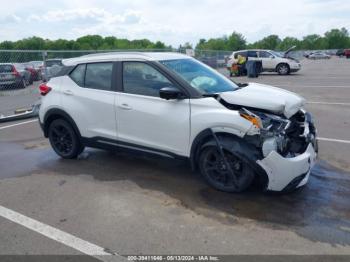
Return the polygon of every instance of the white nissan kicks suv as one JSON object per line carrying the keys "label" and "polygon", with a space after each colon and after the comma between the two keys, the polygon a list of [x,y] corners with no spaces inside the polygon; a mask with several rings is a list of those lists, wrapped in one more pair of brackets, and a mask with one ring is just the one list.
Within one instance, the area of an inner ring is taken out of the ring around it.
{"label": "white nissan kicks suv", "polygon": [[63,66],[58,75],[40,86],[40,91],[43,97],[39,115],[41,127],[56,153],[63,158],[76,158],[87,147],[115,150],[125,149],[168,158],[188,159],[193,169],[198,169],[207,182],[216,189],[229,192],[239,192],[245,190],[253,181],[258,181],[265,189],[275,191],[289,191],[306,184],[316,159],[317,152],[316,131],[311,115],[303,110],[304,99],[293,93],[274,87],[255,83],[237,84],[193,58],[178,53],[111,53],[84,56],[63,61]]}

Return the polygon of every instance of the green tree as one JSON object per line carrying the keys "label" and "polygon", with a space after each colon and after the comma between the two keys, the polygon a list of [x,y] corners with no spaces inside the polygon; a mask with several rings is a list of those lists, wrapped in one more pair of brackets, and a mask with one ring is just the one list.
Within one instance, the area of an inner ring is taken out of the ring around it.
{"label": "green tree", "polygon": [[296,38],[292,37],[285,37],[279,44],[277,47],[277,51],[278,50],[284,51],[293,46],[296,46],[296,49],[300,48],[301,43],[299,42],[301,41]]}
{"label": "green tree", "polygon": [[261,40],[256,42],[253,44],[254,48],[265,49],[267,49],[276,50],[277,48],[280,44],[282,42],[280,38],[276,35],[269,35]]}
{"label": "green tree", "polygon": [[227,41],[227,45],[226,50],[234,51],[236,50],[240,50],[246,48],[246,40],[242,34],[235,32],[234,32],[228,37]]}
{"label": "green tree", "polygon": [[301,44],[302,49],[308,50],[312,50],[323,49],[327,48],[326,43],[324,38],[323,38],[319,35],[315,34],[311,34],[304,37]]}
{"label": "green tree", "polygon": [[347,29],[345,28],[341,28],[340,30],[338,29],[333,29],[325,33],[325,36],[326,48],[331,49],[343,48],[347,48],[349,44],[349,34]]}
{"label": "green tree", "polygon": [[79,45],[81,48],[79,49],[88,49],[86,50],[92,49],[97,50],[103,43],[103,39],[101,36],[97,35],[87,35],[77,39],[76,41]]}

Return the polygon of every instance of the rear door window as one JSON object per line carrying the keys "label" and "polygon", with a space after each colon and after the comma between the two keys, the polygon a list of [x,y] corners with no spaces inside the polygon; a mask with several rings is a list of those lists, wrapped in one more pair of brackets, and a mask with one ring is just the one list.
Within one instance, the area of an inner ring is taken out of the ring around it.
{"label": "rear door window", "polygon": [[99,63],[95,63],[87,64],[86,67],[85,82],[84,86],[87,88],[110,91],[111,89],[112,78],[113,64],[112,62],[103,62]]}
{"label": "rear door window", "polygon": [[70,74],[70,78],[78,85],[82,87],[84,86],[85,71],[86,65],[84,64],[80,64],[82,65],[78,65]]}

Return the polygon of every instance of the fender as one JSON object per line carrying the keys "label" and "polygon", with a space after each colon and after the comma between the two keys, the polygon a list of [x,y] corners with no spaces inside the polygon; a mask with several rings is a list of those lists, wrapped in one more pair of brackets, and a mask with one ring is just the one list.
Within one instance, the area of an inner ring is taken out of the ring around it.
{"label": "fender", "polygon": [[42,128],[44,133],[44,135],[47,139],[48,135],[48,129],[51,122],[56,119],[60,118],[64,119],[70,123],[74,130],[77,134],[80,139],[81,137],[81,135],[79,130],[76,124],[73,119],[69,114],[62,110],[60,109],[54,108],[49,110],[48,110],[45,115],[43,120],[43,124]]}

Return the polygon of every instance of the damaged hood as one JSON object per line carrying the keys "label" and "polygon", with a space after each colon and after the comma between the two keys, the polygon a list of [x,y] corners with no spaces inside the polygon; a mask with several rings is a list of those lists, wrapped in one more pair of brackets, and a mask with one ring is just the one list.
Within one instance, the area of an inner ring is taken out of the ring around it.
{"label": "damaged hood", "polygon": [[299,111],[305,103],[305,99],[298,95],[292,92],[286,90],[271,86],[255,83],[249,83],[246,87],[230,92],[224,92],[219,94],[221,98],[230,104],[235,105],[249,107],[253,108],[266,110],[272,113],[278,114],[282,114],[286,117],[289,118]]}

